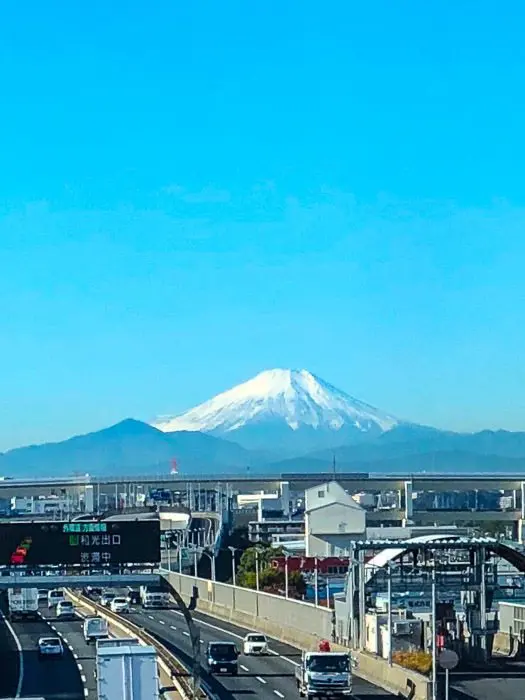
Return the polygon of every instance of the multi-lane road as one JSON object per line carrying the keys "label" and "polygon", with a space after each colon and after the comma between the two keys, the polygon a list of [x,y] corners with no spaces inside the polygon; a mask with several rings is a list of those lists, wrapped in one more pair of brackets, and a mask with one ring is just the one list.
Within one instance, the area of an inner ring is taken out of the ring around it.
{"label": "multi-lane road", "polygon": [[[276,641],[270,644],[271,655],[264,657],[240,656],[239,676],[210,676],[202,665],[202,677],[205,684],[222,700],[230,700],[235,696],[251,695],[255,700],[295,699],[299,697],[295,682],[295,668],[301,653],[299,649]],[[190,668],[192,649],[189,635],[185,621],[180,612],[176,610],[144,610],[138,609],[129,615],[133,621],[146,629],[165,644],[171,650]],[[250,631],[197,612],[192,615],[200,631],[203,661],[206,645],[209,641],[224,640],[235,641],[242,650],[242,638]],[[369,700],[385,700],[392,696],[387,692],[360,679],[354,678],[354,698]]]}
{"label": "multi-lane road", "polygon": [[[0,697],[36,697],[48,700],[83,700],[86,696],[85,689],[91,687],[93,700],[96,698],[94,686],[87,683],[83,664],[92,663],[92,678],[94,667],[94,649],[88,647],[84,642],[80,643],[81,621],[68,622],[56,621],[54,612],[41,608],[41,612],[50,618],[49,622],[42,618],[35,621],[24,621],[8,623],[4,616],[0,621],[0,648],[2,673],[0,675]],[[38,654],[38,638],[45,636],[49,637],[59,635],[63,636],[64,654],[62,658],[40,660]]]}

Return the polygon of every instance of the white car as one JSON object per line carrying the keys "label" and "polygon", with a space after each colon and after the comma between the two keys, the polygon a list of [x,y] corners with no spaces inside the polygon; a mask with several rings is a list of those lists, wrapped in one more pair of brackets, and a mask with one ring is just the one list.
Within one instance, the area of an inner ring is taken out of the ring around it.
{"label": "white car", "polygon": [[115,598],[116,597],[114,593],[108,592],[103,592],[100,598],[100,604],[105,607],[110,607],[111,603]]}
{"label": "white car", "polygon": [[268,640],[264,635],[257,633],[250,633],[243,639],[243,653],[246,655],[264,655],[268,654]]}
{"label": "white car", "polygon": [[61,657],[64,652],[63,646],[60,638],[56,637],[43,637],[38,640],[38,650],[39,658],[52,657]]}
{"label": "white car", "polygon": [[129,612],[129,604],[127,598],[123,597],[115,597],[110,603],[109,607],[112,612],[120,614]]}
{"label": "white car", "polygon": [[57,604],[56,613],[56,617],[60,619],[60,618],[65,619],[72,619],[76,617],[76,613],[73,604],[69,601],[62,601]]}
{"label": "white car", "polygon": [[65,599],[63,591],[60,589],[57,589],[48,591],[48,608],[52,608],[59,603],[64,601]]}

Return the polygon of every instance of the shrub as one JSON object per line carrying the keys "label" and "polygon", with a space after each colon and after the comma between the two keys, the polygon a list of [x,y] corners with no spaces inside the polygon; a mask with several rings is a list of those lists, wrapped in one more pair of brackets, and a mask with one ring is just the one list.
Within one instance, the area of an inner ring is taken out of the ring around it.
{"label": "shrub", "polygon": [[423,651],[398,651],[393,653],[392,658],[393,662],[403,667],[420,673],[426,675],[430,673],[432,666],[432,655]]}

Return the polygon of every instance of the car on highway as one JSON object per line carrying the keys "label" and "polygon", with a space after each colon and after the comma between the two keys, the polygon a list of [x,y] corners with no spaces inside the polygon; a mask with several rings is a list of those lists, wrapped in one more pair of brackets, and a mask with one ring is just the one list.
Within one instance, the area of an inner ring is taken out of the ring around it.
{"label": "car on highway", "polygon": [[234,643],[225,641],[214,641],[207,644],[206,661],[209,673],[218,673],[238,675],[238,663],[239,651]]}
{"label": "car on highway", "polygon": [[48,608],[52,608],[59,603],[65,600],[64,592],[60,589],[53,589],[48,592]]}
{"label": "car on highway", "polygon": [[136,590],[130,589],[128,590],[127,597],[128,603],[131,605],[139,605],[141,601],[140,594],[140,592]]}
{"label": "car on highway", "polygon": [[57,637],[41,637],[38,641],[38,652],[39,658],[60,657],[63,655],[64,651],[61,639]]}
{"label": "car on highway", "polygon": [[46,602],[48,599],[48,589],[38,589],[38,601],[41,602]]}
{"label": "car on highway", "polygon": [[268,654],[268,641],[265,635],[257,633],[248,633],[243,640],[243,653],[246,655],[264,655]]}
{"label": "car on highway", "polygon": [[107,592],[103,592],[100,598],[100,604],[105,607],[110,607],[110,605],[114,598],[116,597],[115,593],[105,591]]}
{"label": "car on highway", "polygon": [[76,618],[76,611],[74,607],[72,602],[65,600],[57,603],[56,614],[57,619],[72,619]]}
{"label": "car on highway", "polygon": [[126,597],[114,597],[111,601],[109,605],[110,610],[115,613],[120,614],[129,612],[129,605],[128,601]]}

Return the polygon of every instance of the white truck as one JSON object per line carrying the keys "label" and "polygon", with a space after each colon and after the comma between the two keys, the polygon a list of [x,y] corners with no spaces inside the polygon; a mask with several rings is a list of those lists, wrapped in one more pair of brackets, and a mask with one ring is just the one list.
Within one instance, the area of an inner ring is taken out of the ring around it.
{"label": "white truck", "polygon": [[99,640],[108,638],[109,635],[108,624],[106,620],[100,617],[89,617],[85,619],[83,626],[83,633],[85,641],[89,644],[93,641],[97,642]]}
{"label": "white truck", "polygon": [[295,673],[297,686],[300,696],[309,698],[318,697],[342,698],[351,696],[353,687],[352,670],[352,662],[348,653],[315,651],[317,652],[303,652],[300,666],[296,667]]}
{"label": "white truck", "polygon": [[156,652],[152,646],[131,645],[125,646],[105,645],[97,650],[96,665],[97,696],[98,700],[159,700],[159,683]]}
{"label": "white truck", "polygon": [[150,608],[165,609],[169,607],[169,601],[170,597],[168,592],[167,592],[159,586],[140,586],[140,598],[142,607],[146,609]]}
{"label": "white truck", "polygon": [[13,620],[22,619],[34,619],[38,618],[38,611],[39,607],[38,592],[38,588],[9,588],[8,593],[9,619]]}

